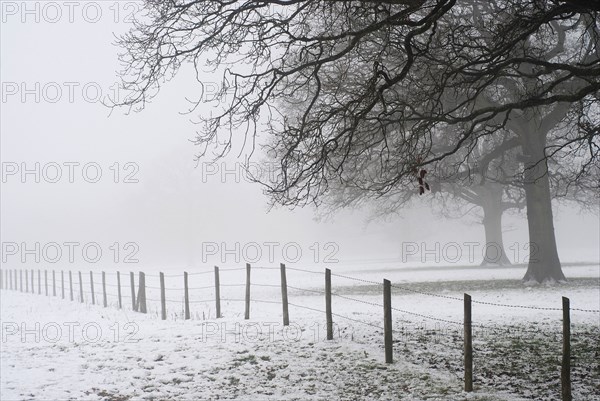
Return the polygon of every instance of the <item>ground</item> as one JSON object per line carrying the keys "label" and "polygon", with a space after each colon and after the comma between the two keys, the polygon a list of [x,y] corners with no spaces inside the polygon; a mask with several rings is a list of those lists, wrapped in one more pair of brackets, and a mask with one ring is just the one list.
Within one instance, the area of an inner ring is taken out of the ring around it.
{"label": "ground", "polygon": [[[279,287],[253,286],[253,301],[250,320],[243,320],[243,288],[238,288],[234,271],[223,296],[223,319],[215,320],[211,305],[197,302],[191,321],[182,320],[177,296],[171,296],[169,319],[161,322],[156,304],[150,304],[147,316],[127,309],[118,310],[112,299],[108,308],[57,298],[10,291],[0,292],[2,329],[0,399],[5,400],[431,400],[560,400],[561,311],[473,304],[475,392],[463,393],[462,328],[462,292],[469,292],[474,300],[512,305],[560,308],[562,295],[570,297],[572,309],[599,309],[598,266],[571,266],[564,271],[573,278],[565,285],[524,288],[518,280],[518,268],[493,270],[493,281],[467,268],[428,271],[436,280],[424,280],[427,271],[373,271],[366,273],[343,271],[343,275],[367,280],[362,282],[334,275],[335,340],[327,342],[323,313],[322,283],[322,275],[289,271],[291,326],[282,326]],[[600,348],[600,315],[592,312],[572,311],[573,394],[575,400],[600,400]],[[394,307],[394,364],[384,364],[380,277],[389,276],[394,284],[392,303]],[[266,271],[254,276],[256,284],[275,282],[277,273]]]}

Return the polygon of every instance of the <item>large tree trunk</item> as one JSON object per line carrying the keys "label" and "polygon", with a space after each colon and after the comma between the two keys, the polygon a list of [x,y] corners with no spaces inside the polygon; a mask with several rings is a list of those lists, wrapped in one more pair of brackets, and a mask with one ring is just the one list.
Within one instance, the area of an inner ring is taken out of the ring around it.
{"label": "large tree trunk", "polygon": [[562,271],[557,249],[553,223],[553,217],[547,164],[544,155],[545,141],[542,136],[532,134],[525,136],[524,144],[525,168],[524,174],[528,224],[529,232],[529,247],[530,251],[528,269],[523,279],[526,282],[534,282],[541,283],[546,282],[565,281],[566,279]]}
{"label": "large tree trunk", "polygon": [[503,213],[502,200],[502,188],[500,187],[499,195],[496,190],[491,190],[486,200],[482,206],[484,214],[482,221],[484,226],[486,245],[484,251],[484,258],[480,266],[493,265],[512,265],[506,254],[503,242],[502,227],[502,217]]}

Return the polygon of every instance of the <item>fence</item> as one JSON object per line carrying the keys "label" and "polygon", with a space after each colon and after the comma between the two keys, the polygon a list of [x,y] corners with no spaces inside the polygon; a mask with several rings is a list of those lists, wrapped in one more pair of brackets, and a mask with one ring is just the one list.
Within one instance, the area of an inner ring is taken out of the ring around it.
{"label": "fence", "polygon": [[[551,311],[562,311],[563,322],[562,329],[561,395],[563,401],[571,401],[571,328],[570,315],[571,311],[600,314],[600,310],[571,308],[569,298],[562,297],[562,308],[542,307],[505,304],[473,300],[466,292],[462,298],[441,294],[419,291],[404,286],[394,285],[388,279],[378,282],[334,273],[329,269],[318,271],[287,267],[283,264],[278,267],[256,267],[246,264],[245,268],[220,269],[217,265],[211,270],[180,274],[166,275],[161,272],[157,275],[147,275],[151,278],[158,278],[159,287],[146,285],[146,273],[138,272],[137,286],[134,272],[129,273],[130,296],[123,293],[123,284],[120,272],[111,273],[101,272],[100,281],[103,307],[109,307],[109,295],[118,298],[111,303],[119,309],[123,308],[123,299],[131,299],[131,309],[136,312],[148,313],[148,301],[160,303],[160,314],[162,321],[167,319],[167,302],[178,302],[167,298],[167,291],[176,291],[183,292],[183,308],[182,315],[186,320],[191,319],[191,304],[205,304],[214,302],[216,319],[223,317],[221,301],[244,302],[244,319],[250,319],[251,302],[278,304],[282,307],[283,326],[288,326],[290,322],[289,306],[305,309],[324,314],[327,340],[333,340],[333,325],[334,317],[374,327],[381,330],[384,336],[385,363],[393,363],[393,339],[394,333],[392,313],[398,312],[452,325],[462,326],[463,335],[464,389],[467,393],[473,391],[473,328],[483,327],[472,323],[472,303],[505,308],[515,308]],[[461,302],[464,308],[464,320],[460,322],[440,318],[396,308],[392,306],[392,289],[432,297]],[[383,327],[371,323],[333,312],[332,296],[348,301],[362,303],[383,309]],[[332,276],[338,278],[375,286],[382,286],[382,304],[346,296],[332,291]],[[36,293],[35,270],[1,269],[0,274],[0,289],[32,293]],[[324,279],[324,290],[303,288],[287,285],[287,270],[309,275],[322,275]],[[325,298],[325,310],[289,302],[288,289],[317,294]],[[52,269],[50,283],[47,269],[43,273],[43,292],[42,289],[42,271],[37,269],[37,294],[49,296],[51,284],[52,297],[57,297],[57,273]],[[79,270],[77,302],[86,303],[86,294],[93,304],[100,304],[100,299],[96,297],[94,272],[89,272],[89,291],[84,291],[83,275]],[[252,299],[252,286],[278,288],[281,292],[281,301]],[[279,270],[280,276],[279,284],[256,283],[251,280],[253,270]],[[233,284],[221,284],[221,272],[241,272],[245,270],[245,283]],[[245,295],[243,299],[221,297],[221,287],[245,288]],[[213,274],[213,285],[189,287],[190,276],[209,276]],[[192,300],[189,295],[193,291],[209,290],[214,290],[214,300]],[[72,301],[76,301],[73,274],[68,271],[68,298]],[[60,271],[60,297],[66,300],[65,272]],[[182,287],[166,287],[165,278],[182,279]],[[160,299],[147,299],[147,289],[160,291]],[[107,283],[107,275],[117,276],[113,283]],[[107,288],[116,288],[116,294],[107,292]]]}

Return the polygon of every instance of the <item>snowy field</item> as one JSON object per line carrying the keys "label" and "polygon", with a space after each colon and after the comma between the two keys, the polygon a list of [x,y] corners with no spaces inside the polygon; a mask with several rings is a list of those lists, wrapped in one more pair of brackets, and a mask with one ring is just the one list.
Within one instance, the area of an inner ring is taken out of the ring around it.
{"label": "snowy field", "polygon": [[[115,286],[108,286],[109,308],[90,304],[87,276],[84,302],[62,300],[60,288],[56,298],[10,291],[0,292],[2,331],[0,399],[5,400],[341,400],[560,400],[561,310],[561,296],[570,297],[572,309],[600,309],[599,265],[565,265],[564,272],[571,279],[568,284],[524,288],[520,282],[524,267],[500,268],[446,267],[395,269],[380,268],[361,273],[357,267],[333,268],[334,341],[326,341],[322,270],[312,273],[288,268],[290,327],[282,326],[278,269],[257,269],[252,272],[251,320],[244,320],[244,270],[221,271],[222,319],[215,320],[211,275],[190,275],[192,320],[182,320],[181,279],[175,272],[167,272],[168,319],[161,322],[157,272],[147,272],[148,315],[132,312],[129,298],[123,298],[124,309],[116,309]],[[600,314],[572,310],[572,371],[574,400],[600,400]],[[473,303],[475,392],[469,394],[462,392],[462,293],[468,292],[477,303]],[[394,364],[384,364],[381,279],[388,278],[393,283]],[[95,271],[95,298],[101,299],[99,274]],[[123,296],[129,294],[129,276],[122,276]],[[115,277],[107,273],[107,282],[111,285]]]}

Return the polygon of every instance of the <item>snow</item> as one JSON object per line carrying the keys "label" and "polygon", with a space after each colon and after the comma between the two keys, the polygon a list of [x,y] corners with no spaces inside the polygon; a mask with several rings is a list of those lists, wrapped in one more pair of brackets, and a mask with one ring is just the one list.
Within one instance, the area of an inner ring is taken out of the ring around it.
{"label": "snow", "polygon": [[[277,270],[255,270],[252,276],[253,286],[251,306],[251,320],[243,320],[244,270],[221,272],[221,298],[224,318],[215,320],[212,302],[213,292],[208,288],[192,291],[192,320],[182,320],[179,277],[167,277],[168,321],[160,321],[159,303],[151,301],[148,315],[132,312],[129,300],[124,300],[124,310],[117,309],[114,296],[109,296],[110,308],[60,299],[60,290],[56,298],[4,290],[0,292],[2,334],[0,370],[0,400],[166,400],[346,400],[369,399],[392,400],[560,400],[561,311],[506,307],[473,303],[475,393],[463,393],[462,346],[463,292],[468,292],[475,301],[561,309],[561,296],[569,296],[572,308],[600,309],[600,296],[597,265],[578,265],[565,268],[565,273],[571,280],[567,284],[524,288],[517,280],[523,274],[522,268],[474,269],[468,268],[361,271],[341,268],[333,270],[334,341],[326,341],[323,288],[324,276],[288,269],[291,326],[283,326]],[[571,316],[573,331],[573,399],[599,399],[598,342],[600,314],[573,310]],[[393,287],[394,364],[384,364],[380,281],[385,277],[401,288]],[[190,288],[208,287],[212,276],[190,275]],[[149,271],[147,287],[157,287],[158,279]],[[148,288],[148,299],[159,300],[159,291]],[[123,294],[129,294],[128,279],[123,283]],[[100,295],[99,276],[96,283],[96,299]],[[346,279],[335,274],[359,278],[364,281]]]}

